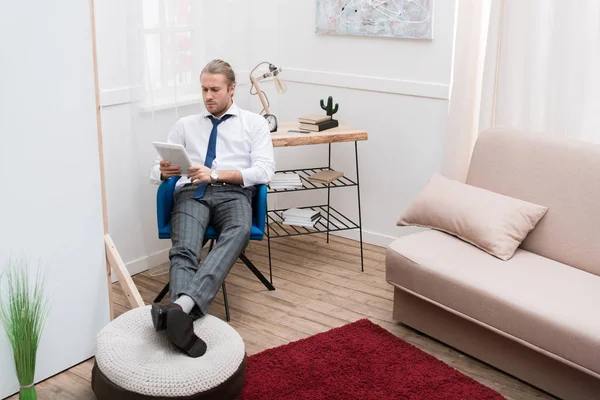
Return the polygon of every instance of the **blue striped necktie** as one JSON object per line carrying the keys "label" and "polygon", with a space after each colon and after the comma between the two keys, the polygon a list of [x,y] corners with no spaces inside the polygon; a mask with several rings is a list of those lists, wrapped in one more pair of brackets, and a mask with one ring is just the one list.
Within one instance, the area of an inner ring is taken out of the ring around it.
{"label": "blue striped necktie", "polygon": [[[211,169],[216,155],[217,128],[219,124],[227,119],[233,115],[227,114],[223,115],[221,119],[218,119],[211,115],[208,116],[211,120],[213,127],[211,131],[206,155],[204,165]],[[193,198],[198,199],[202,198],[204,196],[207,184],[202,182],[198,186],[194,194]]]}

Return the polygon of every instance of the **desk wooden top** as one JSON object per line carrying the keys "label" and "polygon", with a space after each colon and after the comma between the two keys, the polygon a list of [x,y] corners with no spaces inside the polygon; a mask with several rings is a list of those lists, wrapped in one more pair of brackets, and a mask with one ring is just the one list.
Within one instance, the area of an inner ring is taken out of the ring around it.
{"label": "desk wooden top", "polygon": [[368,140],[368,132],[354,128],[341,122],[338,127],[319,132],[302,133],[288,132],[290,130],[300,130],[299,126],[299,122],[283,122],[278,125],[278,130],[272,133],[272,141],[274,147],[281,147],[305,145],[360,141]]}

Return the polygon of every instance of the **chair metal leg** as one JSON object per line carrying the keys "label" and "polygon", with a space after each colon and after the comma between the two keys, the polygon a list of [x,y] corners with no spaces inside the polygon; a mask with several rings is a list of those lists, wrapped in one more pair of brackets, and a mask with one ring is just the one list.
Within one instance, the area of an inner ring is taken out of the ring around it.
{"label": "chair metal leg", "polygon": [[[242,261],[253,273],[269,290],[275,290],[274,286],[264,276],[248,258],[242,253],[239,257]],[[229,323],[230,319],[230,313],[225,282],[223,282],[222,286],[224,305],[225,307],[226,319]],[[154,302],[160,302],[165,296],[169,290],[169,284],[168,282],[155,299]],[[212,249],[214,244],[214,240],[210,240],[209,253]]]}
{"label": "chair metal leg", "polygon": [[167,283],[158,295],[154,300],[155,303],[161,302],[169,290],[169,283]]}
{"label": "chair metal leg", "polygon": [[[230,314],[228,302],[226,287],[225,281],[223,281],[222,286],[224,305],[225,307],[226,319],[229,323],[230,319]],[[209,254],[211,250],[212,251],[214,244],[214,240],[210,240],[209,250]]]}
{"label": "chair metal leg", "polygon": [[226,315],[226,319],[229,323],[230,319],[230,314],[227,295],[226,286],[225,282],[224,281],[222,285],[223,296],[225,308]]}
{"label": "chair metal leg", "polygon": [[245,255],[246,254],[242,254],[241,253],[239,257],[242,261],[253,273],[263,284],[265,287],[271,291],[275,290],[274,286],[267,279]]}

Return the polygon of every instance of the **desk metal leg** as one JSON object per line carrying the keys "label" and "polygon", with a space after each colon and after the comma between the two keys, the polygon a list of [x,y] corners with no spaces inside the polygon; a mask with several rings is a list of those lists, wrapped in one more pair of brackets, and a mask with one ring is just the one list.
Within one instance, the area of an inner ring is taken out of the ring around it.
{"label": "desk metal leg", "polygon": [[268,213],[268,209],[267,208],[266,221],[267,234],[268,250],[269,269],[270,279],[271,286],[273,282],[272,273],[272,266],[271,251],[270,240],[271,236],[270,229]]}
{"label": "desk metal leg", "polygon": [[[330,227],[330,193],[331,185],[329,182],[327,185],[327,231],[326,233],[327,243],[329,243]],[[329,143],[328,146],[328,167],[331,171],[331,143]]]}
{"label": "desk metal leg", "polygon": [[362,224],[361,208],[360,193],[359,170],[358,154],[357,141],[355,141],[355,150],[356,172],[357,192],[358,204],[359,234],[360,240],[361,262],[361,272],[364,272],[364,262],[363,247]]}

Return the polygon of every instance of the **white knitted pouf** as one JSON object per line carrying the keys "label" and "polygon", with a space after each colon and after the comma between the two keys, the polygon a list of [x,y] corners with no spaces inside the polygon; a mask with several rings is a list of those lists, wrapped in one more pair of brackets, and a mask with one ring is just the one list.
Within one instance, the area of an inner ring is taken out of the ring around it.
{"label": "white knitted pouf", "polygon": [[241,391],[245,374],[246,359],[244,343],[239,334],[227,323],[215,317],[208,315],[194,322],[194,332],[207,343],[207,351],[202,357],[192,358],[183,353],[172,344],[164,331],[157,332],[153,327],[149,306],[134,309],[118,317],[105,327],[97,336],[96,354],[92,385],[98,399],[185,399],[236,398]]}

